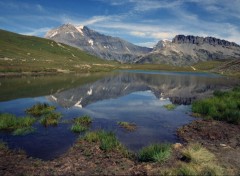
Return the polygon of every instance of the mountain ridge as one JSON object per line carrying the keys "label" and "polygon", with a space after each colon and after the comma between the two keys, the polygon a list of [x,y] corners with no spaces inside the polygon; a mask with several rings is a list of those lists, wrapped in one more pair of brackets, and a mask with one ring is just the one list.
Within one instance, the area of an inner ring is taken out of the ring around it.
{"label": "mountain ridge", "polygon": [[65,24],[61,26],[48,31],[44,38],[46,38],[73,46],[88,52],[89,53],[104,59],[109,60],[116,60],[123,63],[128,63],[133,61],[140,56],[149,52],[152,50],[151,48],[143,47],[135,45],[122,39],[118,37],[114,37],[105,35],[90,29],[86,26],[80,27],[76,27],[71,24]]}

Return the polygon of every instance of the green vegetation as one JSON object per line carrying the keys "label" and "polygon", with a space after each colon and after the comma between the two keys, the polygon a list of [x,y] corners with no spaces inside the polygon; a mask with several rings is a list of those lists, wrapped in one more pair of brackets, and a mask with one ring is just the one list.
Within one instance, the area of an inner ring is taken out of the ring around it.
{"label": "green vegetation", "polygon": [[34,119],[36,118],[28,117],[16,117],[15,115],[9,114],[0,114],[0,130],[4,130],[8,131],[13,132],[13,135],[25,135],[30,133],[33,132],[32,127],[31,127],[36,120]]}
{"label": "green vegetation", "polygon": [[207,71],[211,70],[218,67],[219,66],[224,62],[222,61],[203,61],[205,62],[200,62],[192,66],[198,70]]}
{"label": "green vegetation", "polygon": [[118,125],[123,128],[127,130],[128,131],[132,131],[136,130],[137,126],[136,128],[136,124],[127,122],[117,122]]}
{"label": "green vegetation", "polygon": [[218,165],[217,165],[215,156],[210,152],[199,144],[189,144],[182,152],[183,157],[186,162],[187,163],[181,163],[183,164],[179,168],[175,170],[175,175],[220,175],[224,175],[224,171],[223,168]]}
{"label": "green vegetation", "polygon": [[1,140],[0,141],[0,148],[1,152],[3,150],[8,150],[8,147],[6,143]]}
{"label": "green vegetation", "polygon": [[26,114],[27,113],[33,116],[38,117],[49,113],[55,110],[56,108],[56,107],[48,105],[47,103],[37,103],[37,104],[26,110]]}
{"label": "green vegetation", "polygon": [[13,135],[16,135],[14,136],[18,135],[19,136],[20,135],[21,136],[29,134],[35,132],[35,128],[31,127],[22,127],[24,128],[19,128],[14,131],[13,130]]}
{"label": "green vegetation", "polygon": [[74,123],[71,128],[71,132],[72,131],[76,133],[84,132],[84,131],[88,130],[89,127],[92,122],[92,121],[91,117],[90,117],[86,115],[76,118],[75,117],[73,121]]}
{"label": "green vegetation", "polygon": [[168,110],[174,110],[177,106],[173,104],[167,104],[163,106]]}
{"label": "green vegetation", "polygon": [[91,124],[92,122],[92,120],[90,116],[85,115],[77,118],[74,118],[74,122],[75,124],[79,124],[87,126]]}
{"label": "green vegetation", "polygon": [[209,119],[219,120],[222,121],[226,121],[230,123],[236,124],[240,124],[240,88],[238,87],[232,90],[227,92],[217,91],[214,92],[214,97],[196,101],[192,104],[192,112],[198,114],[204,118]]}
{"label": "green vegetation", "polygon": [[1,60],[0,65],[0,72],[33,72],[37,73],[42,72],[60,72],[67,73],[72,71],[79,72],[85,72],[106,71],[113,70],[116,66],[116,62],[106,61],[84,52],[79,49],[60,43],[50,40],[42,38],[30,36],[26,36],[2,30],[0,30],[1,45],[0,56]]}
{"label": "green vegetation", "polygon": [[119,150],[123,151],[125,150],[121,143],[118,141],[114,133],[110,132],[107,132],[102,130],[100,131],[90,132],[86,133],[85,137],[83,138],[88,142],[99,142],[100,144],[100,149],[104,151],[108,151]]}
{"label": "green vegetation", "polygon": [[61,115],[60,113],[52,112],[50,113],[49,113],[45,115],[41,118],[40,123],[45,126],[54,126],[58,125],[60,118],[61,120]]}
{"label": "green vegetation", "polygon": [[138,157],[139,161],[146,162],[152,161],[155,162],[160,162],[160,163],[165,161],[170,158],[171,154],[171,145],[167,144],[152,144],[152,145],[145,147],[139,151]]}
{"label": "green vegetation", "polygon": [[73,124],[71,128],[71,132],[72,131],[76,133],[84,132],[84,131],[88,130],[88,127],[84,126],[80,124]]}

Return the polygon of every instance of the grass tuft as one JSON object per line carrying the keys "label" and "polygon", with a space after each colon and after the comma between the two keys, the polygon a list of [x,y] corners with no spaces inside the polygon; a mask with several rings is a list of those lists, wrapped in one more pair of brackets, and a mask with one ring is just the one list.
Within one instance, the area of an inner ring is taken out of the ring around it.
{"label": "grass tuft", "polygon": [[156,162],[160,162],[160,163],[165,161],[170,158],[171,154],[171,145],[167,144],[152,144],[152,145],[145,147],[139,152],[138,157],[139,161],[143,162],[147,162],[151,161]]}
{"label": "grass tuft", "polygon": [[123,151],[125,150],[121,143],[118,141],[114,133],[110,132],[108,132],[101,130],[102,131],[89,132],[85,134],[84,140],[85,140],[89,142],[99,142],[100,144],[100,149],[104,151],[108,151],[119,150]]}
{"label": "grass tuft", "polygon": [[167,104],[163,106],[168,110],[174,110],[177,106],[173,104]]}
{"label": "grass tuft", "polygon": [[55,110],[56,108],[56,107],[48,105],[47,103],[36,103],[38,104],[34,105],[30,108],[26,109],[26,113],[35,117],[39,117],[43,115],[47,114]]}
{"label": "grass tuft", "polygon": [[182,154],[184,158],[185,161],[187,161],[187,163],[183,163],[180,168],[176,169],[174,175],[184,175],[188,176],[193,175],[224,175],[224,170],[221,166],[217,165],[215,156],[205,148],[203,147],[199,144],[189,144],[186,148],[182,150]]}
{"label": "grass tuft", "polygon": [[32,127],[22,127],[24,128],[19,128],[15,130],[14,130],[12,134],[15,136],[21,136],[33,133],[33,131],[34,133],[36,129]]}
{"label": "grass tuft", "polygon": [[92,122],[92,121],[91,117],[90,117],[86,115],[76,118],[75,117],[73,121],[74,123],[71,128],[71,132],[72,131],[76,133],[78,133],[82,132],[87,131],[89,127]]}
{"label": "grass tuft", "polygon": [[120,122],[117,122],[118,125],[123,128],[127,130],[128,131],[132,131],[136,130],[137,126],[136,128],[136,124],[127,122],[122,122],[124,121]]}
{"label": "grass tuft", "polygon": [[9,114],[0,114],[0,130],[14,131],[15,130],[23,128],[27,128],[33,125],[33,124],[36,120],[35,118],[29,117],[16,117],[15,115]]}
{"label": "grass tuft", "polygon": [[54,126],[58,125],[60,118],[61,120],[61,115],[60,113],[52,112],[50,113],[49,113],[45,115],[44,116],[40,121],[41,124],[47,127],[48,126]]}
{"label": "grass tuft", "polygon": [[217,91],[214,92],[214,97],[201,100],[200,100],[193,102],[192,107],[192,112],[196,114],[198,114],[202,117],[206,119],[212,119],[222,121],[227,121],[228,123],[239,124],[240,124],[240,88],[237,87],[231,91],[227,92]]}
{"label": "grass tuft", "polygon": [[83,132],[88,130],[88,128],[87,127],[80,124],[73,124],[71,128],[71,132],[72,131],[76,133],[78,133]]}

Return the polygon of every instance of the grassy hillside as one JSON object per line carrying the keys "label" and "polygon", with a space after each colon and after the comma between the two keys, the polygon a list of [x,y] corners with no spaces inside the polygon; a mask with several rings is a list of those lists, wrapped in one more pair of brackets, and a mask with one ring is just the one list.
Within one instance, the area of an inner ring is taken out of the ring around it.
{"label": "grassy hillside", "polygon": [[0,72],[27,72],[25,71],[34,72],[53,72],[57,71],[61,72],[78,71],[78,72],[85,71],[100,71],[98,70],[106,71],[115,67],[116,62],[105,61],[96,57],[86,53],[76,48],[68,46],[63,44],[57,43],[51,40],[30,36],[26,36],[2,30],[0,30]]}

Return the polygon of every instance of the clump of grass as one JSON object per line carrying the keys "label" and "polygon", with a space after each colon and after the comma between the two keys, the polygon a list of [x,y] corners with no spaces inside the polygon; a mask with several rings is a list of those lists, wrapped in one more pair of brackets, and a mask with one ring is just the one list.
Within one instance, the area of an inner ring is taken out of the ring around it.
{"label": "clump of grass", "polygon": [[74,123],[71,128],[71,132],[72,131],[76,133],[84,132],[84,131],[88,130],[89,126],[92,122],[92,121],[91,117],[90,117],[86,115],[76,118],[75,117],[73,121]]}
{"label": "clump of grass", "polygon": [[201,100],[200,100],[193,102],[192,107],[192,112],[196,114],[200,114],[202,118],[208,119],[212,119],[222,121],[226,121],[230,123],[236,124],[240,124],[240,88],[238,87],[229,92],[215,91],[214,93],[214,97]]}
{"label": "clump of grass", "polygon": [[26,109],[26,113],[31,115],[35,117],[39,117],[43,115],[51,112],[55,110],[56,108],[56,107],[48,105],[47,103],[36,103],[38,104],[34,105],[30,108]]}
{"label": "clump of grass", "polygon": [[84,132],[85,131],[89,129],[87,127],[80,124],[73,124],[71,128],[71,132],[72,131],[76,133]]}
{"label": "clump of grass", "polygon": [[40,120],[40,123],[45,126],[54,126],[58,125],[60,118],[61,120],[61,115],[60,113],[52,112],[47,114]]}
{"label": "clump of grass", "polygon": [[223,168],[218,165],[217,166],[216,160],[214,155],[205,148],[203,147],[199,144],[191,144],[181,151],[184,159],[183,161],[187,161],[187,163],[183,163],[180,168],[176,169],[175,171],[175,175],[224,175],[224,171]]}
{"label": "clump of grass", "polygon": [[132,131],[136,130],[137,127],[136,124],[127,122],[122,122],[124,121],[116,123],[121,127],[127,130],[128,131]]}
{"label": "clump of grass", "polygon": [[77,124],[81,124],[86,126],[91,124],[92,122],[92,120],[90,116],[85,115],[77,118],[74,118],[74,123]]}
{"label": "clump of grass", "polygon": [[32,126],[35,121],[36,121],[35,118],[29,117],[16,117],[15,115],[9,114],[0,114],[0,130],[14,131],[18,129],[25,128]]}
{"label": "clump of grass", "polygon": [[102,131],[89,132],[85,134],[84,140],[88,141],[89,142],[99,142],[100,144],[100,149],[104,151],[122,150],[123,152],[124,148],[120,142],[117,139],[114,133],[110,132],[108,132],[101,130]]}
{"label": "clump of grass", "polygon": [[12,134],[16,136],[20,136],[29,134],[35,132],[35,128],[31,127],[22,127],[24,128],[19,128],[15,130],[14,130]]}
{"label": "clump of grass", "polygon": [[168,110],[174,110],[177,106],[173,104],[167,104],[163,106]]}
{"label": "clump of grass", "polygon": [[171,154],[171,145],[167,144],[152,144],[152,145],[145,147],[139,152],[138,157],[139,161],[146,162],[152,161],[155,162],[160,162],[160,163],[165,161],[170,158]]}

